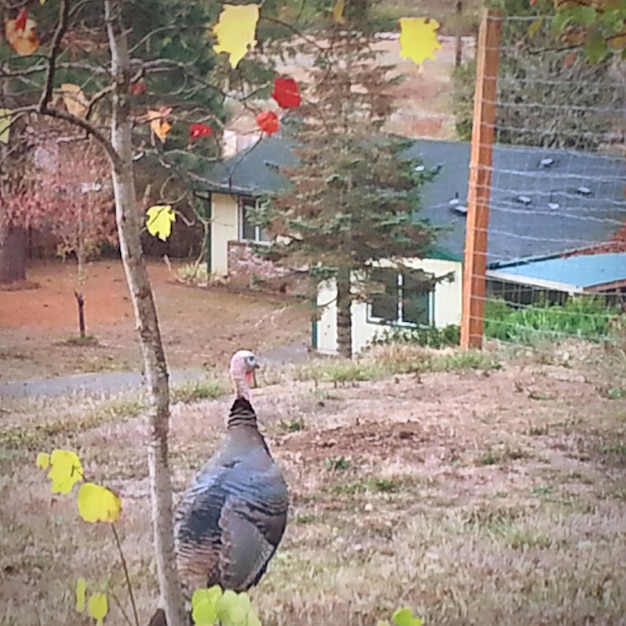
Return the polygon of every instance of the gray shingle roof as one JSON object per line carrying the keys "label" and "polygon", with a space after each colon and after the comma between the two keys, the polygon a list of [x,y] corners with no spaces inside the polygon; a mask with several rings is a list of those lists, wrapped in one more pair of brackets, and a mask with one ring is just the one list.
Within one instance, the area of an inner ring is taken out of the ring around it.
{"label": "gray shingle roof", "polygon": [[[489,267],[496,267],[524,259],[548,257],[606,241],[626,222],[626,161],[622,158],[570,151],[498,145],[494,147],[488,252]],[[423,207],[420,216],[445,229],[438,239],[438,246],[452,255],[463,258],[466,217],[462,211],[466,201],[469,172],[470,146],[468,142],[428,140],[416,140],[406,155],[422,158],[426,167],[442,166],[438,176],[423,188]],[[278,167],[293,165],[298,161],[292,151],[293,141],[274,136],[265,139],[243,152],[216,165],[206,178],[208,190],[241,195],[266,195],[284,188],[288,182],[278,171]]]}

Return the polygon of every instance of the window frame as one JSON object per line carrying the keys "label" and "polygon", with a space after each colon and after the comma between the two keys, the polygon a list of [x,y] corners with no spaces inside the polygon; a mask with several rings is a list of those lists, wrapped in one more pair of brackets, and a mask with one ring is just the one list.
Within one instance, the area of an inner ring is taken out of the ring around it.
{"label": "window frame", "polygon": [[[402,271],[393,268],[377,267],[376,270],[395,272],[396,276],[395,295],[396,313],[396,317],[392,320],[373,315],[374,302],[369,302],[367,306],[367,322],[377,324],[389,326],[412,328],[422,328],[429,327],[434,325],[434,304],[435,288],[425,292],[427,296],[427,323],[422,323],[410,321],[404,319],[405,299],[404,286],[405,278]],[[434,279],[436,275],[416,267],[414,271],[421,271],[429,279]],[[384,294],[387,296],[393,296],[393,294]]]}
{"label": "window frame", "polygon": [[[262,227],[257,225],[252,226],[246,218],[246,210],[251,208],[256,211],[259,207],[259,199],[251,196],[244,196],[239,198],[238,207],[238,241],[262,245],[271,245],[272,241],[269,235],[265,233]],[[254,230],[254,237],[251,239],[244,236],[246,227],[246,223],[249,228]],[[263,238],[264,234],[267,238]]]}

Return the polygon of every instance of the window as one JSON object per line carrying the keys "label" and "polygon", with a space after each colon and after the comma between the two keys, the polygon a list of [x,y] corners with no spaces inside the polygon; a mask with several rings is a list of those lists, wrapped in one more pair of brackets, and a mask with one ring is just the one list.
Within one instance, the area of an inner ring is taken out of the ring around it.
{"label": "window", "polygon": [[269,234],[259,226],[255,224],[255,214],[258,208],[258,200],[251,198],[243,198],[240,203],[240,240],[250,241],[257,243],[267,243],[271,241]]}
{"label": "window", "polygon": [[411,270],[400,272],[391,268],[375,268],[371,274],[371,279],[381,285],[381,292],[373,297],[369,309],[369,316],[372,321],[383,322],[394,324],[424,326],[432,324],[433,282],[433,275],[428,274],[422,270]]}

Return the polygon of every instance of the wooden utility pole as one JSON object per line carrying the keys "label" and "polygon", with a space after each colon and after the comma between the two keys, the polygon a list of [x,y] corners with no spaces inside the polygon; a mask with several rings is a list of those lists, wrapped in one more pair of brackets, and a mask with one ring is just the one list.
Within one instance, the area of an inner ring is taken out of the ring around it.
{"label": "wooden utility pole", "polygon": [[481,348],[483,335],[486,263],[493,148],[496,113],[496,93],[501,23],[499,13],[486,9],[482,14],[477,51],[477,65],[469,182],[463,281],[461,333],[461,348]]}

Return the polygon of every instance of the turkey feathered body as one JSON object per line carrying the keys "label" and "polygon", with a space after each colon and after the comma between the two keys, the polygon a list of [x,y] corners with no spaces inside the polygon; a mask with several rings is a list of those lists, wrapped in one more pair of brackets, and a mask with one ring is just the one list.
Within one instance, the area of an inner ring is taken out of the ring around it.
{"label": "turkey feathered body", "polygon": [[274,462],[264,439],[258,430],[254,410],[247,400],[238,397],[231,409],[226,437],[221,447],[200,470],[184,493],[175,513],[175,538],[178,570],[187,590],[219,584],[224,588],[239,591],[247,590],[259,582],[283,535],[287,521],[288,501],[287,487],[280,469]]}

